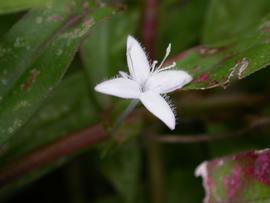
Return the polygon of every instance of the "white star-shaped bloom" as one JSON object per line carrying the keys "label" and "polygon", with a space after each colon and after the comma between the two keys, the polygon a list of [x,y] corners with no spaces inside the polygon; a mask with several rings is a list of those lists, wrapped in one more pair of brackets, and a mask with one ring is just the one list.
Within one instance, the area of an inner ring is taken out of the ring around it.
{"label": "white star-shaped bloom", "polygon": [[188,73],[184,71],[171,69],[176,65],[175,62],[170,66],[162,67],[163,63],[169,55],[171,46],[169,45],[166,51],[166,55],[158,67],[156,67],[158,61],[154,61],[151,67],[143,49],[138,42],[138,41],[131,36],[128,36],[127,41],[127,61],[130,75],[122,71],[119,71],[120,77],[108,80],[96,85],[95,90],[102,93],[115,96],[126,99],[139,99],[148,110],[162,121],[172,130],[175,128],[175,116],[169,103],[164,99],[163,95],[182,87],[188,83],[191,82],[192,78]]}

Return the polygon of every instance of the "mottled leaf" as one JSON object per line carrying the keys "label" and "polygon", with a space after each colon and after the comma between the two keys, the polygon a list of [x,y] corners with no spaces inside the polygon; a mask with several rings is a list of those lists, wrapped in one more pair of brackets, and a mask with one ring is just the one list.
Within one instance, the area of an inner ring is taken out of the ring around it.
{"label": "mottled leaf", "polygon": [[42,107],[23,128],[14,135],[17,138],[1,146],[0,157],[0,164],[2,165],[6,162],[30,152],[54,140],[66,135],[71,132],[88,126],[95,120],[97,115],[89,98],[89,94],[88,93],[89,89],[84,77],[81,72],[70,75],[61,82],[61,83],[45,101]]}
{"label": "mottled leaf", "polygon": [[193,77],[193,82],[186,86],[186,89],[203,89],[221,86],[225,88],[234,80],[241,79],[265,67],[270,64],[270,46],[269,42],[270,38],[269,26],[270,22],[270,18],[269,16],[265,18],[257,25],[250,30],[236,42],[222,47],[218,46],[213,47],[201,46],[196,47],[178,55],[171,59],[177,61],[177,67],[190,73]]}
{"label": "mottled leaf", "polygon": [[[91,13],[88,9],[88,5],[80,1],[75,3],[72,0],[71,4],[66,5],[61,1],[57,1],[59,7],[55,6],[42,10],[33,11],[26,20],[22,19],[15,28],[20,30],[8,33],[4,41],[4,52],[1,59],[0,64],[4,68],[0,77],[2,82],[2,87],[6,86],[9,88],[1,88],[2,98],[0,103],[1,107],[0,112],[0,143],[3,144],[22,126],[38,108],[42,102],[58,83],[67,69],[79,45],[82,38],[87,34],[89,30],[98,20],[112,12],[113,9],[93,7]],[[53,24],[44,33],[43,39],[40,39],[38,47],[34,42],[36,37],[42,29],[42,25],[46,26],[51,21],[60,21],[62,26]],[[62,17],[55,9],[60,9],[68,18]],[[45,18],[38,18],[38,14],[47,15],[51,14]],[[25,33],[26,38],[21,38],[20,31]],[[31,27],[28,33],[24,23]],[[54,12],[52,14],[51,8]]]}
{"label": "mottled leaf", "polygon": [[209,161],[204,162],[196,169],[196,176],[203,176],[203,184],[205,189],[206,195],[204,203],[240,203],[262,203],[270,201],[270,150],[268,149],[258,151],[251,151]]}
{"label": "mottled leaf", "polygon": [[[88,86],[82,73],[80,71],[79,73],[75,73],[65,78],[61,83],[45,101],[42,107],[23,128],[14,135],[16,139],[4,145],[2,145],[0,153],[0,162],[1,166],[29,153],[63,136],[89,125],[95,121],[97,116],[89,98],[88,90]],[[33,172],[8,185],[0,190],[0,201],[8,198],[14,194],[17,191],[50,172],[56,168],[71,160],[70,158],[65,157],[60,160]],[[71,93],[73,97],[69,97]]]}

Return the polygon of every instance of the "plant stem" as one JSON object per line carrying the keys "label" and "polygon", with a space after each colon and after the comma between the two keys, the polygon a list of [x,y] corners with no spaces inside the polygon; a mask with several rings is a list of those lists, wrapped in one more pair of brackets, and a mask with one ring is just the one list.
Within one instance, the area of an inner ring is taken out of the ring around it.
{"label": "plant stem", "polygon": [[112,135],[114,135],[119,127],[124,121],[130,113],[134,110],[137,105],[139,101],[138,99],[133,99],[125,110],[116,121],[112,129]]}
{"label": "plant stem", "polygon": [[66,181],[68,192],[70,203],[86,203],[86,196],[84,193],[84,189],[83,187],[84,183],[82,166],[81,165],[80,160],[76,159],[70,164],[68,166],[65,171],[66,173]]}
{"label": "plant stem", "polygon": [[33,152],[22,157],[16,160],[11,161],[11,163],[7,165],[0,169],[0,188],[17,179],[41,167],[51,163],[69,155],[73,154],[83,149],[85,149],[91,146],[101,142],[105,140],[109,137],[105,130],[99,125],[94,125],[96,126],[91,126],[78,132],[69,135],[62,138],[34,151]]}
{"label": "plant stem", "polygon": [[[165,200],[165,192],[163,172],[163,162],[160,150],[161,150],[160,144],[152,140],[148,140],[147,143],[148,165],[149,173],[149,182],[151,193],[151,203],[163,203]],[[158,2],[160,1],[154,0],[144,0],[144,11],[142,33],[143,41],[147,51],[153,60],[156,56],[157,36],[158,24]]]}
{"label": "plant stem", "polygon": [[151,195],[151,197],[152,203],[163,203],[165,199],[165,192],[163,176],[163,163],[161,153],[161,148],[160,144],[151,140],[147,140],[147,150],[148,162],[149,180]]}
{"label": "plant stem", "polygon": [[267,118],[262,118],[252,123],[248,126],[242,129],[238,130],[234,132],[221,133],[207,134],[187,135],[159,135],[161,136],[153,135],[149,135],[149,139],[154,140],[163,143],[170,143],[174,144],[179,143],[191,143],[208,142],[225,139],[232,138],[237,138],[245,135],[251,131],[255,130],[256,129],[269,126],[270,122],[270,117],[265,117]]}
{"label": "plant stem", "polygon": [[158,1],[156,0],[145,0],[144,3],[143,23],[142,30],[143,43],[147,50],[151,59],[155,59],[153,58],[156,57],[156,46],[158,22]]}

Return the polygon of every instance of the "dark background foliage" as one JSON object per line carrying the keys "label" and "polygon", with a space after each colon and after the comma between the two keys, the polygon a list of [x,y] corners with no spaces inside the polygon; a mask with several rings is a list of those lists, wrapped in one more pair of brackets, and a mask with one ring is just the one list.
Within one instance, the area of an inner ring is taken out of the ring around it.
{"label": "dark background foliage", "polygon": [[[270,156],[267,150],[262,153],[253,150],[264,149],[269,146],[269,135],[270,111],[269,107],[270,43],[270,0],[143,0],[139,1],[57,0],[13,0],[0,2],[0,202],[14,203],[24,201],[46,203],[62,202],[79,203],[119,203],[147,202],[158,203],[193,203],[202,202],[204,195],[202,180],[194,176],[195,169],[202,161],[212,160],[205,169],[208,173],[208,187],[211,193],[205,202],[222,203],[247,202],[266,203],[270,201]],[[130,102],[94,92],[94,86],[102,80],[113,77],[120,70],[127,70],[125,55],[126,38],[130,34],[135,36],[145,47],[150,58],[161,60],[168,44],[172,43],[171,61],[176,61],[178,68],[188,71],[193,77],[193,81],[183,89],[170,94],[177,109],[178,124],[175,131],[170,131],[158,119],[154,117],[142,106],[137,107],[121,126],[114,137],[110,136],[110,128]],[[238,160],[239,153],[251,149],[251,156],[242,156]],[[232,155],[223,159],[219,157]],[[257,175],[256,168],[260,169]]]}

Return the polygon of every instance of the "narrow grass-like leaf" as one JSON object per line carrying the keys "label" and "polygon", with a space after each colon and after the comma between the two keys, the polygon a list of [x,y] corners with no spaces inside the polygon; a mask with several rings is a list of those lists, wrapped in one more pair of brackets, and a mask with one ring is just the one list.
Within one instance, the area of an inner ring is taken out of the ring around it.
{"label": "narrow grass-like leaf", "polygon": [[[45,101],[43,106],[21,130],[15,134],[16,138],[2,147],[0,157],[0,165],[26,154],[40,147],[49,143],[54,140],[66,135],[69,133],[87,126],[94,121],[97,116],[89,98],[88,90],[88,86],[81,72],[79,72],[65,78],[61,83]],[[69,97],[71,93],[72,97]]]}
{"label": "narrow grass-like leaf", "polygon": [[[13,88],[8,88],[0,103],[1,107],[0,112],[0,137],[1,135],[0,143],[3,144],[24,124],[37,109],[50,92],[58,83],[62,77],[73,58],[73,57],[77,50],[81,40],[95,23],[98,20],[112,12],[112,10],[105,7],[97,8],[99,7],[92,8],[92,12],[89,12],[88,8],[80,0],[76,5],[72,4],[72,7],[64,7],[64,10],[73,10],[71,15],[61,28],[58,29],[53,35],[49,35],[50,38],[40,51],[40,52],[34,61],[29,61],[23,68],[19,68],[20,72],[13,85],[7,84]],[[13,70],[13,74],[17,76],[16,71]],[[24,57],[19,59],[23,62]],[[23,46],[20,41],[19,45]],[[6,70],[10,70],[8,66]]]}
{"label": "narrow grass-like leaf", "polygon": [[[85,127],[92,123],[96,119],[96,115],[88,95],[88,86],[83,75],[80,71],[79,73],[75,73],[65,78],[61,83],[45,101],[44,105],[20,131],[15,134],[16,138],[7,144],[2,146],[0,158],[2,167],[7,163],[9,163],[13,160],[32,152],[32,151],[68,134],[69,133]],[[69,158],[65,157],[63,159],[40,169],[14,182],[0,190],[0,202],[12,195],[16,191],[60,166],[70,160]],[[71,93],[73,97],[69,97]]]}
{"label": "narrow grass-like leaf", "polygon": [[0,40],[0,64],[1,68],[0,73],[0,97],[2,100],[9,90],[13,87],[17,80],[24,72],[37,58],[44,50],[50,41],[57,32],[65,23],[72,14],[75,11],[71,9],[67,10],[70,6],[70,0],[59,0],[49,7],[42,9],[35,9],[29,12],[10,29]]}
{"label": "narrow grass-like leaf", "polygon": [[48,2],[53,0],[13,0],[9,1],[3,0],[1,1],[0,2],[0,14],[4,14],[8,13],[15,12],[28,9],[31,8],[39,6],[43,6]]}

